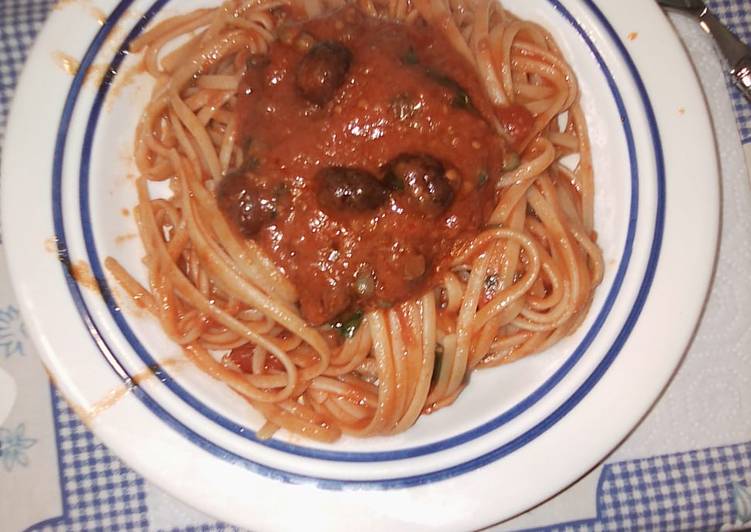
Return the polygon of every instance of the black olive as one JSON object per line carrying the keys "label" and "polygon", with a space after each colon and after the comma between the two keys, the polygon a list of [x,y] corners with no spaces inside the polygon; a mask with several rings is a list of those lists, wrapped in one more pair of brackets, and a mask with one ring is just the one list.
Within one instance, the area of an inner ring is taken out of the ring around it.
{"label": "black olive", "polygon": [[392,190],[403,193],[407,199],[407,203],[422,213],[429,216],[437,216],[446,210],[454,200],[454,191],[447,177],[444,165],[438,160],[430,155],[421,153],[403,153],[390,161],[385,168],[385,182]]}
{"label": "black olive", "polygon": [[304,98],[317,105],[322,106],[332,99],[336,91],[344,82],[352,60],[352,54],[347,48],[335,41],[322,41],[312,46],[300,61],[297,67],[295,81],[297,89]]}
{"label": "black olive", "polygon": [[365,170],[357,168],[333,166],[322,169],[316,175],[316,180],[318,184],[318,191],[317,196],[320,204],[326,211],[341,212],[361,212],[375,210],[384,204],[388,197],[388,190],[374,175]]}
{"label": "black olive", "polygon": [[277,201],[272,193],[264,190],[254,183],[250,174],[244,173],[232,173],[225,176],[220,182],[216,192],[217,203],[219,208],[229,223],[235,226],[244,237],[251,238],[257,234],[262,227],[274,219],[277,214]]}

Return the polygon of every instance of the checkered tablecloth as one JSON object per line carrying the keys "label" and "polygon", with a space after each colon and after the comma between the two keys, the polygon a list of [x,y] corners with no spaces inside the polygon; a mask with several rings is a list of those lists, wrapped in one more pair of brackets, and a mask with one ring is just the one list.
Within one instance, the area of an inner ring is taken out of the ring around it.
{"label": "checkered tablecloth", "polygon": [[[716,279],[702,322],[685,361],[663,397],[639,427],[607,460],[563,493],[534,510],[495,528],[514,530],[751,530],[751,251],[751,194],[748,169],[751,165],[751,105],[733,90],[728,91],[721,63],[710,41],[688,19],[672,18],[693,58],[704,85],[715,126],[722,165],[723,205],[722,241]],[[47,381],[19,315],[4,263],[0,263],[0,404],[13,379],[16,396],[11,414],[0,413],[0,532],[24,530],[152,530],[211,531],[231,528],[179,503],[136,474],[111,454],[80,422]],[[0,0],[0,147],[13,91],[30,46],[52,7],[53,0]],[[751,3],[747,0],[716,0],[709,2],[721,19],[751,43]]]}

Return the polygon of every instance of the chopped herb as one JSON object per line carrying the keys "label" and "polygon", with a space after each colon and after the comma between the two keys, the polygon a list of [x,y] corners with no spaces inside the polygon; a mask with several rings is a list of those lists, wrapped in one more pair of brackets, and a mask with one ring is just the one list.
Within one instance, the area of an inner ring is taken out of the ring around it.
{"label": "chopped herb", "polygon": [[[457,81],[443,73],[429,68],[424,68],[425,75],[437,83],[449,89],[452,93],[451,105],[457,108],[462,109],[475,114],[479,114],[468,93]],[[401,58],[403,64],[412,66],[419,64],[419,59],[412,47],[410,47]]]}
{"label": "chopped herb", "polygon": [[463,90],[459,84],[452,78],[438,71],[428,68],[425,70],[425,74],[431,79],[437,83],[443,86],[451,89],[456,91],[456,89]]}
{"label": "chopped herb", "polygon": [[444,347],[440,344],[436,344],[435,352],[434,365],[431,380],[431,386],[435,385],[439,378],[441,373],[442,365],[442,361],[444,353]]}
{"label": "chopped herb", "polygon": [[490,293],[494,293],[498,287],[499,279],[497,275],[491,275],[486,278],[484,283],[486,292]]}
{"label": "chopped herb", "polygon": [[474,112],[475,109],[468,94],[465,92],[457,94],[452,98],[452,106],[457,108]]}
{"label": "chopped herb", "polygon": [[487,182],[489,178],[487,171],[482,171],[478,174],[477,179],[477,188],[482,188]]}
{"label": "chopped herb", "polygon": [[[245,172],[255,170],[260,164],[260,159],[252,153],[258,151],[255,147],[252,136],[247,136],[241,140],[241,151],[243,155],[243,163],[237,168],[236,172]],[[250,151],[253,147],[253,152]]]}
{"label": "chopped herb", "polygon": [[466,90],[457,82],[452,78],[440,72],[428,68],[424,71],[428,77],[440,85],[445,87],[450,90],[453,94],[451,101],[452,106],[477,114],[478,112]]}
{"label": "chopped herb", "polygon": [[242,165],[242,169],[245,171],[251,171],[257,169],[260,164],[260,159],[252,155],[248,155],[248,156],[245,160]]}
{"label": "chopped herb", "polygon": [[359,309],[350,314],[346,315],[332,324],[333,328],[339,332],[345,339],[349,339],[353,338],[362,322],[364,315],[363,311]]}
{"label": "chopped herb", "polygon": [[406,65],[414,65],[418,64],[419,60],[414,49],[410,47],[401,58],[402,63]]}
{"label": "chopped herb", "polygon": [[392,190],[401,192],[405,190],[405,185],[403,180],[397,176],[393,170],[389,169],[384,177],[384,183],[388,188]]}
{"label": "chopped herb", "polygon": [[243,139],[241,145],[241,149],[243,153],[247,153],[250,149],[252,145],[253,141],[253,139],[251,136],[247,136],[247,137]]}

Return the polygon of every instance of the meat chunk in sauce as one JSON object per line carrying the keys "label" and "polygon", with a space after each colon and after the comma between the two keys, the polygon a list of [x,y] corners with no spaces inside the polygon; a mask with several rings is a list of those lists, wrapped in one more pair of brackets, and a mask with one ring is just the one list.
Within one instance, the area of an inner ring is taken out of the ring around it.
{"label": "meat chunk in sauce", "polygon": [[322,106],[329,102],[344,82],[352,60],[352,53],[340,43],[333,41],[324,41],[315,44],[302,58],[298,64],[295,77],[296,86],[301,95],[309,101],[317,105]]}
{"label": "meat chunk in sauce", "polygon": [[[238,145],[253,138],[248,152],[258,163],[252,172],[259,177],[253,195],[270,194],[281,184],[289,191],[289,205],[277,206],[275,217],[263,210],[260,220],[241,231],[255,240],[297,288],[301,313],[310,324],[320,325],[354,312],[388,307],[420,295],[432,287],[451,266],[454,252],[481,231],[496,202],[494,182],[502,172],[506,143],[489,124],[495,113],[473,69],[441,34],[420,23],[405,24],[369,17],[352,6],[296,25],[290,14],[284,24],[291,35],[305,35],[310,46],[299,46],[296,39],[281,38],[269,47],[268,62],[258,61],[247,71],[237,103]],[[240,219],[229,201],[229,218]],[[472,105],[455,105],[459,95]]]}
{"label": "meat chunk in sauce", "polygon": [[454,197],[454,191],[446,175],[446,171],[443,164],[432,155],[421,153],[414,154],[404,153],[390,161],[386,167],[386,183],[396,192],[405,197],[408,206],[430,217],[435,217],[446,211],[453,201]]}

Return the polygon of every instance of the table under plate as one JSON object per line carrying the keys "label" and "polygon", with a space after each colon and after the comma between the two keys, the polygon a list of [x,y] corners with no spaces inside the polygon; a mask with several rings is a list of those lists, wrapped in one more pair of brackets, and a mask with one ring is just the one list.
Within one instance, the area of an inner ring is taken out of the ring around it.
{"label": "table under plate", "polygon": [[[725,68],[709,39],[692,20],[676,14],[672,19],[694,61],[706,94],[714,124],[721,164],[723,204],[721,244],[714,283],[699,327],[682,365],[661,398],[637,428],[604,462],[554,499],[492,530],[739,530],[751,528],[751,188],[751,104],[726,83]],[[22,530],[223,530],[230,527],[181,504],[135,473],[107,450],[78,419],[49,382],[22,321],[4,263],[0,261],[0,406],[13,393],[12,408],[7,415],[0,410],[0,530],[11,532]],[[53,0],[0,0],[0,147],[16,82],[33,41],[51,9],[67,9],[72,2],[64,0],[55,8]],[[751,3],[746,0],[716,0],[708,2],[722,20],[751,43]],[[34,127],[56,127],[55,116]],[[631,38],[628,46],[639,46],[638,38]],[[685,179],[703,179],[702,175],[688,175]],[[94,9],[94,2],[76,0]]]}

